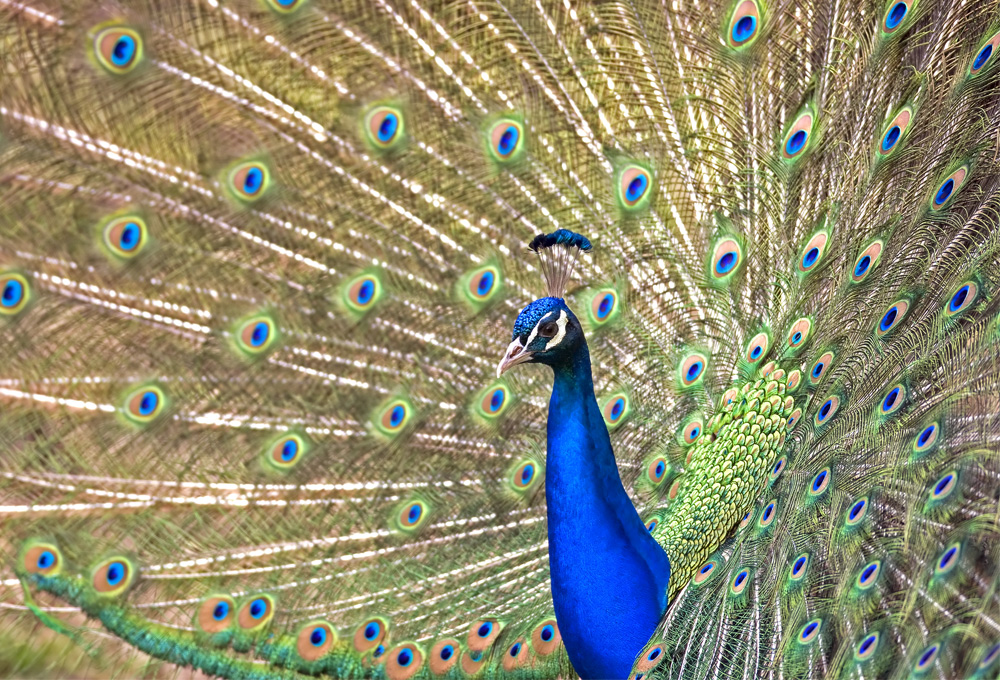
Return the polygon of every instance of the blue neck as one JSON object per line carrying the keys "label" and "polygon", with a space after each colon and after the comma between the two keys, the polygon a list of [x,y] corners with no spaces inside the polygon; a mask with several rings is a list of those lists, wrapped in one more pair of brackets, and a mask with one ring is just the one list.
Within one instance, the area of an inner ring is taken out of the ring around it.
{"label": "blue neck", "polygon": [[666,609],[670,564],[667,555],[648,532],[621,483],[607,428],[594,394],[589,351],[583,341],[567,364],[554,367],[555,381],[549,406],[547,436],[546,490],[551,587],[558,624],[572,665],[584,680],[625,680],[635,659],[654,632]]}

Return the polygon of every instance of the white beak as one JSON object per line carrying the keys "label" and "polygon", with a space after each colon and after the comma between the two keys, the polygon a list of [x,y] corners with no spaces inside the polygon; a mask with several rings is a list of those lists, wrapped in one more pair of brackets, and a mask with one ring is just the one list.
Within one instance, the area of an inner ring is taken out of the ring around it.
{"label": "white beak", "polygon": [[518,339],[514,339],[507,348],[505,355],[498,365],[497,370],[497,376],[498,378],[507,370],[515,365],[529,361],[534,353],[532,352],[524,351],[524,347]]}

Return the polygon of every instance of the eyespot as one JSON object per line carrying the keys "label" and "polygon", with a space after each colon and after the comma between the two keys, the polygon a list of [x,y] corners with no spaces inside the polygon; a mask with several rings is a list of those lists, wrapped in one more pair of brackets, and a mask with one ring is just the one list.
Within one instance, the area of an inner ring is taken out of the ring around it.
{"label": "eyespot", "polygon": [[855,650],[855,658],[860,661],[868,660],[873,656],[878,647],[879,641],[879,633],[875,632],[863,638]]}
{"label": "eyespot", "polygon": [[943,552],[939,558],[935,567],[936,574],[941,575],[950,572],[958,563],[961,550],[961,543],[953,543]]}
{"label": "eyespot", "polygon": [[789,574],[789,579],[793,581],[799,581],[805,576],[809,560],[809,556],[808,553],[803,553],[802,555],[798,556],[792,564]]}
{"label": "eyespot", "polygon": [[724,280],[733,275],[742,264],[742,250],[738,241],[732,237],[723,239],[714,246],[710,267],[710,274],[718,281]]}
{"label": "eyespot", "polygon": [[273,347],[278,335],[275,321],[267,315],[256,315],[239,323],[234,334],[238,350],[248,357],[261,356]]}
{"label": "eyespot", "polygon": [[930,450],[934,445],[938,439],[939,431],[938,423],[934,422],[927,426],[918,434],[913,443],[913,451],[917,453],[924,453]]}
{"label": "eyespot", "polygon": [[484,390],[479,400],[479,411],[481,415],[490,418],[496,418],[505,410],[508,400],[508,395],[507,388],[501,384],[496,384]]}
{"label": "eyespot", "polygon": [[362,275],[350,281],[344,289],[344,301],[351,310],[358,312],[365,312],[372,308],[380,298],[382,293],[382,287],[378,278],[373,275]]}
{"label": "eyespot", "polygon": [[958,475],[957,471],[951,470],[939,479],[930,489],[930,496],[931,500],[938,501],[943,500],[949,496],[954,490],[957,485]]}
{"label": "eyespot", "polygon": [[289,433],[272,442],[264,450],[264,460],[268,465],[282,472],[286,472],[298,464],[303,458],[307,449],[307,445],[305,439],[299,435]]}
{"label": "eyespot", "polygon": [[746,360],[752,364],[758,362],[766,353],[769,346],[769,338],[767,333],[762,332],[752,338],[747,348],[745,356]]}
{"label": "eyespot", "polygon": [[653,533],[658,525],[659,523],[659,519],[655,517],[646,522],[646,527],[649,533]]}
{"label": "eyespot", "polygon": [[786,134],[782,146],[782,155],[787,160],[792,160],[801,156],[808,148],[813,125],[813,114],[808,109],[799,115],[792,124]]}
{"label": "eyespot", "polygon": [[332,648],[337,639],[337,634],[330,623],[322,620],[308,623],[299,629],[296,640],[296,651],[299,657],[308,662],[314,662],[326,655]]}
{"label": "eyespot", "polygon": [[527,645],[523,639],[519,639],[509,646],[503,657],[502,666],[505,671],[510,672],[524,664],[529,659],[529,655]]}
{"label": "eyespot", "polygon": [[786,392],[790,394],[796,391],[801,381],[801,373],[797,368],[789,373],[786,383]]}
{"label": "eyespot", "polygon": [[533,461],[523,461],[515,468],[511,478],[511,482],[516,490],[524,490],[531,487],[537,476],[537,464]]}
{"label": "eyespot", "polygon": [[627,395],[620,393],[612,396],[605,401],[602,411],[606,423],[609,427],[616,426],[622,423],[630,412],[630,403]]}
{"label": "eyespot", "polygon": [[868,503],[868,497],[863,497],[853,503],[847,512],[845,521],[848,526],[856,526],[863,520],[867,513]]}
{"label": "eyespot", "polygon": [[245,202],[253,202],[264,196],[270,186],[271,179],[269,169],[262,163],[254,161],[239,163],[231,169],[228,175],[228,187],[235,197]]}
{"label": "eyespot", "polygon": [[886,311],[879,322],[876,328],[876,333],[879,337],[883,337],[896,327],[905,316],[908,311],[909,303],[907,300],[899,300],[891,305]]}
{"label": "eyespot", "polygon": [[796,424],[801,416],[801,409],[799,408],[794,409],[786,422],[786,426],[788,430],[793,429]]}
{"label": "eyespot", "polygon": [[934,193],[931,203],[932,210],[937,211],[943,208],[954,196],[958,192],[965,180],[969,170],[968,166],[962,166],[955,170],[939,184]]}
{"label": "eyespot", "polygon": [[524,131],[521,123],[509,118],[504,118],[494,123],[490,131],[490,150],[494,159],[501,162],[509,162],[520,156],[523,149]]}
{"label": "eyespot", "polygon": [[813,477],[808,490],[810,496],[817,497],[823,494],[826,490],[830,482],[831,474],[830,468],[824,468]]}
{"label": "eyespot", "polygon": [[635,666],[636,671],[642,673],[646,673],[653,668],[662,662],[666,656],[664,645],[657,644],[646,648],[645,650],[639,653]]}
{"label": "eyespot", "polygon": [[739,525],[739,529],[745,528],[749,523],[753,511],[748,511],[744,516],[741,521]]}
{"label": "eyespot", "polygon": [[854,264],[851,276],[852,283],[859,283],[865,279],[869,273],[878,263],[884,244],[880,241],[874,241],[860,254]]}
{"label": "eyespot", "polygon": [[650,481],[655,484],[661,483],[665,478],[668,468],[666,460],[662,457],[658,457],[647,466],[647,476]]}
{"label": "eyespot", "polygon": [[706,356],[700,353],[694,353],[687,356],[681,363],[678,371],[680,380],[684,387],[688,387],[694,385],[699,379],[703,377],[708,360]]}
{"label": "eyespot", "polygon": [[30,574],[37,574],[43,576],[54,576],[62,572],[63,558],[61,552],[54,544],[46,542],[37,542],[33,541],[25,545],[21,552],[20,564],[24,571]]}
{"label": "eyespot", "polygon": [[467,651],[462,655],[461,662],[461,670],[468,676],[473,676],[478,673],[486,661],[486,657],[482,651]]}
{"label": "eyespot", "polygon": [[137,215],[129,215],[109,220],[102,230],[102,240],[105,247],[111,254],[122,259],[131,259],[140,253],[146,245],[148,237],[148,230],[145,221]]}
{"label": "eyespot", "polygon": [[719,562],[716,560],[710,560],[703,565],[695,574],[692,580],[695,585],[699,585],[709,580],[719,567]]}
{"label": "eyespot", "polygon": [[938,645],[931,645],[922,652],[915,666],[915,670],[919,672],[927,669],[933,664],[937,657],[939,649]]}
{"label": "eyespot", "polygon": [[759,528],[764,529],[770,526],[773,522],[776,516],[776,502],[772,500],[764,509],[758,521]]}
{"label": "eyespot", "polygon": [[801,348],[807,340],[811,332],[811,321],[806,318],[799,318],[792,326],[787,335],[787,346],[793,350],[797,350]]}
{"label": "eyespot", "polygon": [[816,413],[815,418],[815,424],[818,426],[828,424],[835,414],[840,404],[840,399],[835,394],[825,401]]}
{"label": "eyespot", "polygon": [[381,411],[376,420],[376,425],[381,432],[386,435],[395,435],[404,429],[410,420],[412,414],[410,405],[399,398],[388,403]]}
{"label": "eyespot", "polygon": [[12,316],[17,314],[25,308],[30,298],[30,287],[26,278],[19,274],[11,272],[0,273],[0,315],[7,316]]}
{"label": "eyespot", "polygon": [[833,352],[827,351],[814,363],[809,373],[809,379],[812,384],[818,384],[829,368],[834,358]]}
{"label": "eyespot", "polygon": [[166,399],[162,390],[155,386],[147,386],[138,389],[129,394],[125,401],[124,413],[132,421],[139,424],[147,424],[163,413],[166,403]]}
{"label": "eyespot", "polygon": [[290,14],[305,4],[305,0],[268,0],[268,5],[275,11],[281,14]]}
{"label": "eyespot", "polygon": [[858,574],[856,582],[858,588],[864,590],[869,589],[876,581],[881,569],[881,562],[878,560],[874,560],[863,568]]}
{"label": "eyespot", "polygon": [[386,636],[388,628],[386,622],[380,618],[370,618],[362,623],[356,630],[352,639],[354,650],[361,654],[377,648]]}
{"label": "eyespot", "polygon": [[802,252],[798,268],[800,272],[808,272],[814,269],[821,260],[824,253],[828,240],[828,234],[825,232],[818,232],[810,238]]}
{"label": "eyespot", "polygon": [[910,123],[914,111],[909,107],[904,107],[895,116],[885,129],[879,142],[877,151],[882,157],[887,156],[897,148],[899,142],[903,137]]}
{"label": "eyespot", "polygon": [[537,656],[542,657],[547,656],[555,651],[558,647],[561,641],[561,637],[557,623],[554,619],[548,619],[538,624],[533,631],[531,637],[531,645],[533,650]]}
{"label": "eyespot", "polygon": [[236,610],[235,600],[227,595],[212,595],[202,600],[196,613],[194,622],[197,628],[204,633],[215,634],[227,630],[235,620]]}
{"label": "eyespot", "polygon": [[417,500],[407,503],[400,511],[398,515],[398,521],[399,525],[403,530],[410,531],[414,530],[422,524],[426,517],[427,513],[427,508],[422,501]]}
{"label": "eyespot", "polygon": [[745,0],[738,4],[730,20],[726,36],[727,43],[732,48],[740,48],[745,47],[752,43],[758,35],[761,18],[759,6],[752,0]]}
{"label": "eyespot", "polygon": [[428,655],[428,665],[431,671],[435,675],[445,675],[459,659],[459,641],[452,639],[445,639],[437,642],[431,649]]}
{"label": "eyespot", "polygon": [[740,595],[746,588],[750,581],[750,575],[748,570],[744,569],[737,573],[730,585],[730,594],[734,596]]}
{"label": "eyespot", "polygon": [[114,74],[119,75],[129,72],[142,61],[143,51],[143,40],[135,30],[129,28],[118,26],[103,29],[96,34],[93,45],[95,57],[102,67]]}
{"label": "eyespot", "polygon": [[993,62],[992,58],[1000,46],[1000,32],[993,35],[979,50],[974,57],[970,66],[970,76],[973,77],[983,72],[989,64]]}
{"label": "eyespot", "polygon": [[879,406],[882,415],[889,415],[900,409],[906,398],[906,392],[905,387],[901,384],[896,384],[891,387],[885,395]]}
{"label": "eyespot", "polygon": [[499,270],[495,267],[491,266],[487,266],[474,271],[469,278],[466,290],[468,297],[473,302],[480,303],[489,300],[499,290],[500,276]]}
{"label": "eyespot", "polygon": [[975,300],[978,294],[978,286],[974,281],[969,281],[962,284],[954,293],[945,308],[945,312],[946,316],[951,317],[959,314],[969,307]]}
{"label": "eyespot", "polygon": [[786,464],[786,459],[783,457],[777,461],[771,471],[769,477],[769,481],[773,482],[780,476],[784,469]]}
{"label": "eyespot", "polygon": [[501,627],[497,621],[493,619],[483,619],[474,623],[470,628],[468,633],[466,642],[469,650],[475,652],[480,652],[488,648],[496,639],[500,633]]}
{"label": "eyespot", "polygon": [[136,570],[131,561],[123,557],[114,557],[101,562],[93,571],[91,577],[91,583],[94,590],[100,596],[114,597],[122,594],[130,587],[134,579]]}
{"label": "eyespot", "polygon": [[636,165],[629,165],[620,172],[618,183],[618,197],[623,208],[630,211],[639,210],[647,206],[651,195],[652,178],[648,170]]}
{"label": "eyespot", "polygon": [[366,136],[369,142],[375,147],[382,150],[390,149],[402,140],[404,136],[404,119],[401,110],[388,106],[377,106],[368,113],[365,126]]}
{"label": "eyespot", "polygon": [[822,619],[816,618],[805,624],[800,631],[797,639],[800,644],[807,645],[813,642],[818,637],[822,627]]}
{"label": "eyespot", "polygon": [[903,0],[892,0],[889,5],[883,19],[882,28],[883,33],[888,34],[892,34],[901,27],[909,11],[909,3]]}
{"label": "eyespot", "polygon": [[592,321],[597,324],[603,324],[610,320],[616,315],[618,298],[617,292],[613,289],[605,289],[596,292],[591,300],[590,308]]}
{"label": "eyespot", "polygon": [[245,631],[258,631],[266,627],[272,620],[274,613],[275,602],[273,597],[267,594],[260,594],[249,598],[239,607],[236,618],[238,626]]}
{"label": "eyespot", "polygon": [[702,420],[692,420],[685,425],[682,431],[683,444],[693,444],[701,435],[703,429]]}
{"label": "eyespot", "polygon": [[416,674],[421,668],[423,664],[423,653],[414,643],[406,642],[398,645],[389,652],[386,664],[386,674],[389,680],[406,680]]}

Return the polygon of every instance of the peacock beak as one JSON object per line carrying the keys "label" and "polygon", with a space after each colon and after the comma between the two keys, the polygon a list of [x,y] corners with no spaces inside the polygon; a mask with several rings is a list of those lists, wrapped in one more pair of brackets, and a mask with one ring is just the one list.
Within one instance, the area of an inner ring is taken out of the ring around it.
{"label": "peacock beak", "polygon": [[499,363],[497,369],[497,376],[498,378],[506,371],[513,366],[530,361],[534,353],[529,351],[524,351],[524,345],[516,337],[508,347],[504,357]]}

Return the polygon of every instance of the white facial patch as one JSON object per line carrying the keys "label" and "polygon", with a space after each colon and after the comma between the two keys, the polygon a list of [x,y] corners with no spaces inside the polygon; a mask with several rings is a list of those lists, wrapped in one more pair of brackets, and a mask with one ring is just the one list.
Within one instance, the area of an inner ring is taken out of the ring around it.
{"label": "white facial patch", "polygon": [[558,327],[556,335],[551,338],[545,347],[546,351],[556,346],[565,338],[567,325],[568,321],[568,317],[565,310],[560,310],[560,315],[556,322]]}

